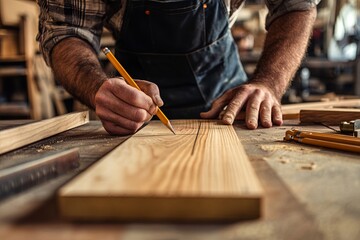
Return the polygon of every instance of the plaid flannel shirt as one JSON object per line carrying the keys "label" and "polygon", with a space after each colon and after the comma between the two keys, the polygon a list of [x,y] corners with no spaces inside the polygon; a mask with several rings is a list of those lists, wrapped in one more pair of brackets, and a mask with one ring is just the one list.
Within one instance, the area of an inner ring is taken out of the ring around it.
{"label": "plaid flannel shirt", "polygon": [[[123,16],[126,8],[126,0],[36,0],[40,8],[39,25],[39,31],[37,38],[40,44],[40,48],[48,65],[50,62],[50,55],[53,48],[58,42],[68,37],[78,37],[87,41],[98,53],[100,46],[100,40],[102,32],[104,26],[108,28],[113,32],[115,36],[119,34],[121,30]],[[321,0],[264,0],[269,10],[266,20],[266,28],[270,26],[273,20],[282,15],[292,11],[296,11],[307,10],[315,6]],[[245,0],[223,0],[229,12],[229,21],[232,23]]]}

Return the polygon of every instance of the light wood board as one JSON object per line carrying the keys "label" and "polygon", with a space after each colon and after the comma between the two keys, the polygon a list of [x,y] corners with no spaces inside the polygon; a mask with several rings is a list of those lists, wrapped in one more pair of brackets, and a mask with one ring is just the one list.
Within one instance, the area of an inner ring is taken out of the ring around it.
{"label": "light wood board", "polygon": [[178,221],[220,221],[257,218],[261,215],[262,189],[241,143],[231,125],[222,125],[214,121],[196,120],[177,120],[172,122],[177,135],[173,135],[160,121],[153,121],[140,131],[59,190],[58,197],[60,214],[66,218],[80,220],[122,220],[163,221],[173,220]]}
{"label": "light wood board", "polygon": [[89,122],[89,111],[84,111],[82,112],[71,113],[48,119],[4,130],[0,131],[0,154],[10,151],[35,142],[54,135],[68,130],[85,124]]}

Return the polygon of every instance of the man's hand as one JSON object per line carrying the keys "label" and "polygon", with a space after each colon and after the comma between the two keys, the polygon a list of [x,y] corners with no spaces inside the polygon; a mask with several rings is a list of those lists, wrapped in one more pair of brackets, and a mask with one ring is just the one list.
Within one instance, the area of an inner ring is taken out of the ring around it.
{"label": "man's hand", "polygon": [[158,87],[154,84],[146,81],[136,80],[137,83],[142,90],[142,92],[129,85],[122,78],[111,78],[104,81],[104,82],[96,93],[94,102],[96,114],[100,119],[107,132],[111,134],[124,135],[135,133],[144,123],[150,120],[157,111],[157,106],[162,106],[163,102],[160,97]]}
{"label": "man's hand", "polygon": [[[282,125],[282,116],[280,102],[282,96],[286,90],[298,67],[306,50],[309,37],[311,33],[313,24],[316,18],[316,8],[314,7],[306,11],[293,11],[278,17],[270,24],[264,45],[262,55],[258,62],[257,67],[249,83],[243,85],[229,90],[222,96],[215,100],[210,111],[200,114],[204,118],[215,118],[219,116],[225,124],[232,124],[235,119],[240,116],[238,112],[246,105],[246,115],[245,119],[247,127],[251,129],[257,128],[259,119],[262,127],[270,127],[274,124],[278,125]],[[226,107],[226,110],[222,110]]]}
{"label": "man's hand", "polygon": [[242,108],[246,106],[246,115],[245,120],[246,124],[249,129],[256,129],[259,121],[263,127],[271,127],[273,124],[278,125],[282,125],[282,113],[278,97],[274,95],[270,89],[258,83],[249,83],[229,90],[213,102],[212,107],[208,112],[201,113],[201,118],[221,118],[225,124],[231,124],[240,117],[239,114]]}

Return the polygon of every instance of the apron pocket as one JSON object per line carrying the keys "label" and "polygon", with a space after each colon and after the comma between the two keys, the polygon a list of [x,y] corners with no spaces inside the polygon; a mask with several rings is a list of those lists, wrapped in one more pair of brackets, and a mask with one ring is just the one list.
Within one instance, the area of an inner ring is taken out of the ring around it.
{"label": "apron pocket", "polygon": [[223,37],[206,47],[187,55],[187,58],[192,69],[194,77],[195,76],[198,87],[203,97],[207,103],[210,103],[229,89],[239,85],[247,81],[247,77],[240,62],[236,47],[230,34],[228,31]]}

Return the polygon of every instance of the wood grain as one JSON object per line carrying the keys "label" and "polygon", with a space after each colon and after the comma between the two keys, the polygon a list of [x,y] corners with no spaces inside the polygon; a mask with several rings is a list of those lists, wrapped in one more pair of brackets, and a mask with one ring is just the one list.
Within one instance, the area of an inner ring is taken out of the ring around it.
{"label": "wood grain", "polygon": [[342,109],[334,108],[332,109],[313,109],[301,110],[300,113],[300,122],[303,123],[324,123],[332,125],[338,125],[343,121],[349,121],[357,119],[360,119],[360,109]]}
{"label": "wood grain", "polygon": [[141,220],[160,221],[164,220],[193,221],[214,221],[259,218],[261,210],[262,189],[245,153],[243,147],[232,126],[222,125],[212,121],[178,120],[172,122],[178,135],[174,135],[158,121],[154,121],[103,158],[59,191],[59,205],[61,215],[67,218],[87,220]]}
{"label": "wood grain", "polygon": [[27,124],[22,126],[12,128],[0,131],[0,154],[19,148],[26,145],[43,139],[79,126],[80,126],[89,122],[89,113],[90,112],[86,111],[81,112],[71,113],[56,117],[32,123]]}

